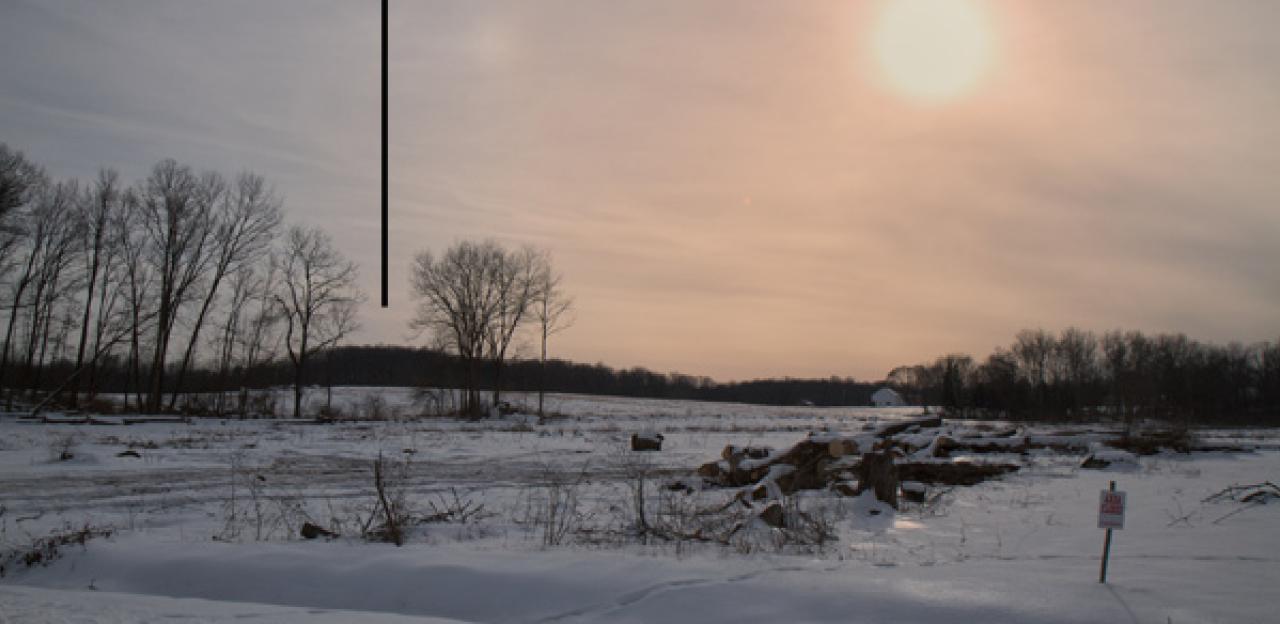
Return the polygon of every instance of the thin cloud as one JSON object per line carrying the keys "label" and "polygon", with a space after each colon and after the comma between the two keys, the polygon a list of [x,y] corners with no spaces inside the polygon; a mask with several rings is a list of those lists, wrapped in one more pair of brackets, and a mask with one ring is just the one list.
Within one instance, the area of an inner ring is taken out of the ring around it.
{"label": "thin cloud", "polygon": [[[959,350],[981,355],[1027,326],[1175,330],[1213,341],[1274,339],[1279,315],[1279,168],[1280,42],[1271,34],[1280,3],[1253,3],[1222,7],[1174,0],[1125,4],[985,2],[1000,54],[976,91],[945,106],[917,106],[881,88],[866,44],[874,3],[500,2],[392,3],[392,309],[367,306],[360,341],[401,342],[412,307],[406,291],[408,262],[418,250],[483,236],[550,247],[578,304],[578,322],[553,347],[563,357],[731,378],[784,375],[880,377],[892,367]],[[274,180],[294,219],[326,227],[361,266],[365,290],[377,291],[377,10],[356,2],[252,1],[20,1],[0,28],[1,70],[0,122],[10,142],[64,175],[88,176],[101,165],[139,173],[169,155],[201,168],[254,169]]]}

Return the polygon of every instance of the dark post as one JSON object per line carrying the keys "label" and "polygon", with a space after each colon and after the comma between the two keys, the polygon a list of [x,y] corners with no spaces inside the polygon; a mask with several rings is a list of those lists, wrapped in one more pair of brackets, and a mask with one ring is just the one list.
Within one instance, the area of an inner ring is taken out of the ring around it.
{"label": "dark post", "polygon": [[[1104,541],[1104,548],[1102,556],[1099,583],[1106,583],[1107,568],[1112,536],[1112,529],[1107,528]],[[1117,490],[1115,481],[1110,481],[1109,490],[1113,491]]]}
{"label": "dark post", "polygon": [[381,156],[381,307],[385,308],[389,306],[388,295],[388,0],[382,0],[381,9]]}

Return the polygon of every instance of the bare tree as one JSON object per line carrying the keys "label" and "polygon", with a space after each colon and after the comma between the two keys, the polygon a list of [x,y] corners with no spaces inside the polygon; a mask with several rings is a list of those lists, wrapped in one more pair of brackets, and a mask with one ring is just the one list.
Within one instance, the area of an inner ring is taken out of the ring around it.
{"label": "bare tree", "polygon": [[1055,339],[1051,334],[1041,328],[1036,330],[1023,330],[1018,333],[1011,351],[1018,362],[1023,374],[1033,386],[1037,407],[1043,409],[1046,401],[1051,359],[1054,354]]}
{"label": "bare tree", "polygon": [[[119,304],[126,297],[123,289],[125,272],[120,261],[121,251],[116,245],[110,244],[102,261],[102,277],[92,325],[92,344],[89,352],[94,355],[88,359],[88,395],[91,400],[97,395],[97,374],[99,361],[110,356],[111,352],[122,340],[130,335],[130,316]],[[118,239],[111,232],[112,243]]]}
{"label": "bare tree", "polygon": [[234,186],[222,195],[212,223],[213,236],[210,249],[211,262],[203,299],[190,334],[177,375],[169,405],[170,411],[174,408],[198,342],[202,326],[224,280],[229,273],[242,270],[245,264],[260,255],[272,242],[281,221],[281,203],[261,176],[245,172],[238,177]]}
{"label": "bare tree", "polygon": [[437,340],[455,351],[462,362],[464,373],[463,411],[477,418],[481,412],[479,394],[479,368],[484,356],[484,341],[496,312],[498,295],[494,277],[496,258],[504,252],[492,240],[482,243],[462,242],[450,247],[438,260],[427,250],[416,255],[412,269],[411,284],[413,296],[419,300],[414,318],[409,322],[412,329],[428,332]]}
{"label": "bare tree", "polygon": [[244,270],[231,274],[225,315],[219,332],[214,341],[217,353],[218,398],[216,404],[216,412],[220,415],[224,413],[224,396],[233,361],[237,353],[236,348],[239,336],[244,324],[244,311],[262,277],[251,267],[246,267]]}
{"label": "bare tree", "polygon": [[173,330],[181,307],[188,301],[198,280],[202,278],[213,259],[214,218],[212,209],[224,191],[225,183],[215,174],[195,175],[190,169],[172,160],[165,160],[155,166],[150,177],[136,189],[141,225],[147,240],[145,259],[155,272],[158,283],[156,324],[147,395],[146,411],[160,412],[166,362]]}
{"label": "bare tree", "polygon": [[1088,401],[1088,388],[1095,384],[1098,373],[1098,340],[1093,333],[1069,326],[1061,332],[1055,347],[1056,359],[1061,369],[1059,376],[1064,385],[1070,409],[1077,410],[1083,408]]}
{"label": "bare tree", "polygon": [[260,363],[272,360],[277,354],[282,339],[278,327],[283,318],[283,313],[275,298],[280,272],[276,257],[272,256],[265,271],[259,280],[254,283],[246,305],[246,326],[235,341],[241,346],[241,355],[238,360],[242,369],[251,369]]}
{"label": "bare tree", "polygon": [[[94,296],[99,280],[99,276],[110,252],[111,238],[109,232],[112,218],[121,207],[121,192],[119,186],[118,174],[112,170],[102,170],[93,189],[82,198],[78,217],[82,223],[81,231],[83,248],[85,293],[75,365],[77,371],[84,365],[86,350],[89,346],[92,310],[95,302]],[[77,377],[70,389],[70,402],[73,407],[78,403],[79,382]],[[102,292],[109,290],[109,284],[103,284]]]}
{"label": "bare tree", "polygon": [[[283,316],[275,297],[278,272],[273,258],[260,270],[250,265],[231,274],[226,304],[226,313],[216,342],[217,354],[218,387],[225,389],[230,381],[232,369],[238,367],[244,373],[261,363],[273,359],[280,340],[275,328]],[[220,392],[217,410],[223,413],[224,405]],[[246,381],[243,377],[237,380],[243,388]],[[242,412],[245,406],[241,404],[239,408]]]}
{"label": "bare tree", "polygon": [[72,323],[70,306],[75,306],[73,297],[79,290],[81,276],[71,271],[80,250],[78,245],[83,225],[76,217],[76,209],[79,198],[79,186],[74,180],[55,184],[45,202],[49,205],[52,215],[47,238],[33,284],[30,306],[26,367],[29,389],[34,392],[40,389],[46,358],[52,348],[55,353],[61,351],[69,334]]}
{"label": "bare tree", "polygon": [[29,209],[22,212],[21,217],[24,224],[22,244],[15,252],[17,256],[16,278],[11,284],[9,315],[4,344],[0,352],[0,384],[6,383],[17,324],[24,313],[27,320],[25,359],[28,369],[34,363],[38,348],[43,343],[42,330],[51,316],[52,304],[55,300],[57,279],[70,261],[76,231],[72,214],[77,192],[74,184],[42,181],[35,190]]}
{"label": "bare tree", "polygon": [[938,358],[934,364],[935,376],[941,386],[939,403],[946,408],[961,409],[967,406],[966,390],[973,374],[974,363],[971,357],[965,354],[951,354]]}
{"label": "bare tree", "polygon": [[548,253],[540,264],[534,306],[534,314],[537,321],[541,348],[540,353],[540,376],[538,398],[538,418],[544,418],[544,398],[546,387],[547,346],[549,337],[572,325],[573,321],[572,314],[573,299],[561,289],[562,275],[554,271]]}
{"label": "bare tree", "polygon": [[358,269],[354,263],[346,260],[323,231],[292,226],[288,231],[280,261],[283,292],[275,295],[286,322],[285,343],[289,358],[295,368],[293,417],[300,418],[304,368],[310,356],[331,347],[357,328],[355,318],[358,305],[365,298],[355,284]]}
{"label": "bare tree", "polygon": [[546,283],[544,278],[549,271],[546,254],[529,247],[512,252],[505,250],[495,241],[459,242],[437,259],[429,250],[418,253],[412,268],[411,287],[418,306],[410,328],[429,332],[435,340],[451,349],[459,356],[465,370],[463,411],[477,418],[484,412],[480,397],[480,365],[489,361],[495,372],[493,399],[495,406],[500,400],[502,367],[512,340],[519,328],[529,320],[540,290]]}
{"label": "bare tree", "polygon": [[128,355],[126,363],[129,391],[125,393],[125,407],[128,407],[131,393],[137,408],[141,409],[143,402],[143,382],[142,359],[144,351],[143,337],[150,330],[149,323],[154,316],[152,312],[158,310],[153,297],[156,272],[145,261],[147,236],[141,227],[143,215],[137,195],[131,190],[125,194],[122,210],[113,221],[112,229],[115,247],[119,254],[121,290],[125,300],[126,322],[128,326]]}
{"label": "bare tree", "polygon": [[48,182],[43,171],[25,158],[21,152],[12,150],[4,143],[0,143],[0,276],[4,276],[12,267],[11,262],[14,248],[23,237],[26,230],[22,223],[26,220],[24,212],[34,198],[37,190]]}
{"label": "bare tree", "polygon": [[533,248],[527,246],[513,252],[504,252],[497,257],[495,277],[497,281],[497,313],[485,340],[488,350],[488,358],[494,370],[494,380],[492,392],[492,405],[496,407],[501,405],[502,375],[509,348],[516,333],[529,318],[538,290],[542,284],[539,278],[546,256]]}
{"label": "bare tree", "polygon": [[0,352],[0,388],[6,385],[11,344],[25,293],[33,276],[38,257],[34,240],[40,238],[36,235],[45,225],[44,212],[37,207],[35,199],[50,183],[43,171],[26,159],[21,152],[10,150],[6,144],[0,143],[0,277],[7,277],[14,271],[18,272],[17,278],[10,282],[10,300],[7,310],[8,321],[3,346]]}

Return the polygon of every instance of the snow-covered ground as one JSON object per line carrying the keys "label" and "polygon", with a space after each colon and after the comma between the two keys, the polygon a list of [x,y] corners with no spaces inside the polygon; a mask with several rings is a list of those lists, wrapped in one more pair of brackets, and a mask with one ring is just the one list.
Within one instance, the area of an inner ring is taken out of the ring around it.
{"label": "snow-covered ground", "polygon": [[[114,529],[112,536],[59,548],[61,556],[46,567],[9,562],[0,586],[0,622],[264,621],[394,622],[426,617],[469,622],[1275,622],[1274,588],[1280,585],[1280,503],[1244,505],[1228,497],[1205,500],[1233,484],[1280,482],[1280,433],[1264,430],[1204,432],[1205,439],[1255,447],[1246,453],[1159,454],[1099,471],[1078,468],[1083,456],[1032,450],[1018,472],[974,486],[930,489],[931,503],[871,516],[867,500],[817,495],[799,497],[802,507],[829,518],[838,539],[819,545],[778,544],[763,529],[757,542],[732,545],[619,539],[632,498],[625,477],[635,474],[637,455],[625,449],[631,432],[654,430],[665,436],[662,452],[643,454],[652,504],[680,500],[658,486],[717,458],[726,444],[787,448],[811,431],[858,432],[869,422],[886,422],[916,414],[916,409],[794,408],[552,395],[547,408],[564,416],[543,424],[518,416],[492,422],[421,420],[317,425],[268,420],[204,420],[119,426],[23,423],[0,416],[0,545],[15,553],[42,536],[86,526]],[[414,528],[405,547],[363,541],[355,524],[366,517],[374,494],[371,466],[379,454],[393,459],[393,481],[420,515],[464,506],[478,512],[467,521],[430,523]],[[1113,478],[1128,495],[1126,527],[1115,534],[1108,585],[1096,582],[1103,532],[1096,528],[1098,493]],[[544,509],[553,489],[573,492],[582,530],[548,547]],[[355,412],[374,394],[400,415],[414,412],[405,389],[337,389],[333,401]],[[343,532],[338,539],[305,541],[297,535],[303,519]],[[1045,426],[1032,433],[1059,433],[1064,428]]]}

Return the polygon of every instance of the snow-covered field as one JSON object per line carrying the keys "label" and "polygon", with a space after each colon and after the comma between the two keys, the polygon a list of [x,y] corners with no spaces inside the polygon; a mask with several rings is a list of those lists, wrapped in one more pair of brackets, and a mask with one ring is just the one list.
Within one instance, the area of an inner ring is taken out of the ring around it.
{"label": "snow-covered field", "polygon": [[[0,583],[0,622],[262,621],[371,622],[421,621],[524,622],[1276,622],[1275,588],[1280,585],[1280,504],[1244,504],[1227,497],[1205,500],[1233,484],[1280,482],[1280,432],[1263,430],[1202,432],[1203,440],[1249,446],[1253,451],[1153,455],[1101,471],[1079,468],[1083,455],[1031,450],[1019,471],[972,487],[931,488],[929,504],[906,504],[896,513],[865,499],[818,494],[798,497],[800,507],[828,519],[837,539],[820,544],[780,543],[765,526],[752,528],[753,539],[730,544],[625,538],[633,499],[628,480],[642,460],[651,513],[686,496],[659,487],[719,457],[726,444],[787,448],[813,430],[846,433],[913,415],[918,409],[794,408],[552,395],[547,409],[563,415],[544,424],[519,415],[492,422],[430,420],[316,424],[263,420],[105,425],[31,424],[0,416],[0,541],[6,553],[20,552],[41,537],[87,526],[113,530],[112,535],[62,547],[53,563],[29,567],[10,559]],[[389,477],[419,517],[452,510],[450,521],[416,525],[402,548],[357,537],[374,499],[372,464],[379,454],[390,459]],[[1126,527],[1115,534],[1108,585],[1096,582],[1103,532],[1096,528],[1099,491],[1113,478],[1129,497]],[[354,413],[376,393],[391,413],[411,413],[408,390],[336,389],[333,402]],[[575,520],[560,539],[548,540],[547,502],[572,495]],[[647,429],[665,435],[662,452],[638,454],[625,450],[631,433]],[[298,533],[304,520],[342,532],[337,539],[303,540]],[[1063,427],[1040,426],[1022,433],[1060,433]]]}

